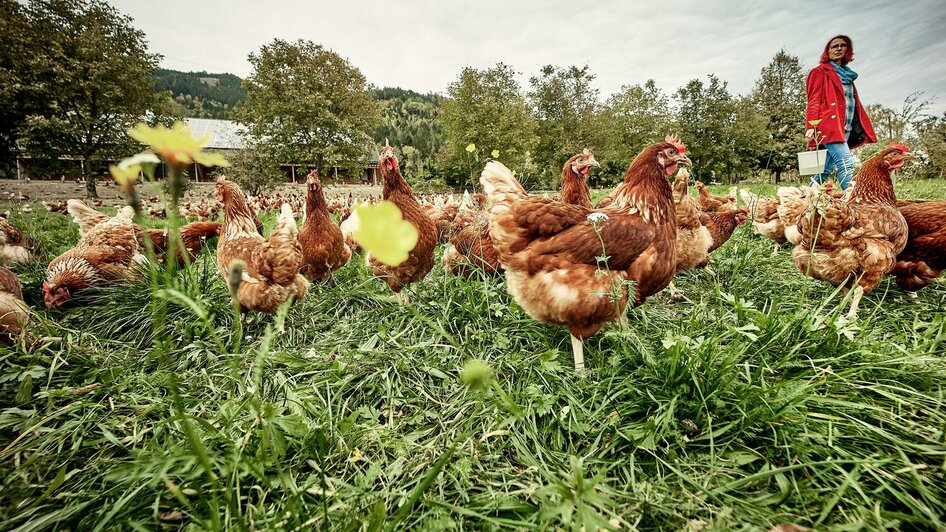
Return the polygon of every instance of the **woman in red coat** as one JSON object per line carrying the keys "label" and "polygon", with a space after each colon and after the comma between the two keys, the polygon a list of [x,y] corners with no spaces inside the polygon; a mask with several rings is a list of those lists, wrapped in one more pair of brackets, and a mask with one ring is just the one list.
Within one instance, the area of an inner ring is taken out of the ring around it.
{"label": "woman in red coat", "polygon": [[851,150],[865,143],[877,142],[869,117],[859,99],[854,83],[858,75],[847,66],[853,59],[853,50],[851,38],[839,34],[828,42],[820,59],[820,64],[811,70],[807,79],[806,138],[811,149],[823,145],[828,151],[824,173],[813,176],[812,183],[822,183],[837,167],[839,184],[846,189],[852,177],[854,162]]}

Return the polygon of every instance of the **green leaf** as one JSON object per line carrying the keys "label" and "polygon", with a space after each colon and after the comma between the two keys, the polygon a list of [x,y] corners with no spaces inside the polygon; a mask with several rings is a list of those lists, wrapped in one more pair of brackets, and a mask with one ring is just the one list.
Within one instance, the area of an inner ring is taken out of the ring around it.
{"label": "green leaf", "polygon": [[17,404],[22,404],[30,402],[32,398],[33,378],[30,374],[26,374],[20,384],[15,400]]}

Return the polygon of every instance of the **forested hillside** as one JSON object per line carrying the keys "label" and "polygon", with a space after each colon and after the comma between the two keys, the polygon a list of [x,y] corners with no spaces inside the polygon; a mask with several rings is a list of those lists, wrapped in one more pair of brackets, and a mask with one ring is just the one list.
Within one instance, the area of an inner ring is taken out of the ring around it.
{"label": "forested hillside", "polygon": [[240,78],[229,73],[184,72],[162,69],[157,69],[154,75],[155,89],[159,91],[170,91],[174,102],[180,106],[177,110],[179,114],[189,117],[202,118],[233,119],[232,112],[235,107],[244,101],[247,93]]}
{"label": "forested hillside", "polygon": [[379,103],[382,118],[382,122],[374,133],[374,139],[379,145],[386,139],[394,146],[398,146],[402,154],[402,165],[409,169],[414,178],[429,179],[435,172],[435,157],[444,144],[443,126],[438,117],[443,97],[437,94],[422,94],[406,89],[386,87],[375,91],[374,97]]}

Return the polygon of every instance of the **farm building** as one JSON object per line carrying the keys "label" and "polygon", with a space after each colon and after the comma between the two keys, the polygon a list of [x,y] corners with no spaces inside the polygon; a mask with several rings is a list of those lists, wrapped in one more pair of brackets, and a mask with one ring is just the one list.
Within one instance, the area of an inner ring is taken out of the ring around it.
{"label": "farm building", "polygon": [[[33,156],[21,149],[17,159],[17,179],[80,180],[84,173],[86,161],[82,158],[63,155],[57,158]],[[210,139],[206,148],[226,154],[241,149],[246,145],[243,128],[239,123],[231,120],[196,118],[184,118],[196,138],[210,134]],[[379,177],[377,155],[373,147],[366,146],[362,172],[356,176],[350,175],[348,168],[332,167],[324,170],[324,178],[337,182],[365,182],[377,185]],[[315,165],[306,161],[289,161],[279,164],[288,182],[295,183],[303,179]],[[196,163],[188,172],[188,177],[198,182],[212,181],[209,169]],[[99,167],[95,171],[103,176],[108,176],[108,164],[114,164],[117,160],[101,159],[94,162]],[[158,173],[159,177],[164,176],[163,167]]]}

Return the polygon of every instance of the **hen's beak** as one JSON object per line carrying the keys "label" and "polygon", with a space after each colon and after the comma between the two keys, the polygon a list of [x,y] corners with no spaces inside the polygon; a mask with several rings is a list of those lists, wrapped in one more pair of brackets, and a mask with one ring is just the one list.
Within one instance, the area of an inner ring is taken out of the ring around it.
{"label": "hen's beak", "polygon": [[687,156],[683,155],[681,155],[679,159],[677,161],[678,164],[683,164],[687,166],[692,166],[692,162],[691,161]]}
{"label": "hen's beak", "polygon": [[589,166],[600,167],[600,165],[596,159],[592,158],[586,162],[586,165]]}

